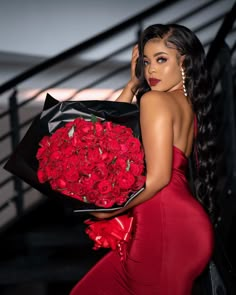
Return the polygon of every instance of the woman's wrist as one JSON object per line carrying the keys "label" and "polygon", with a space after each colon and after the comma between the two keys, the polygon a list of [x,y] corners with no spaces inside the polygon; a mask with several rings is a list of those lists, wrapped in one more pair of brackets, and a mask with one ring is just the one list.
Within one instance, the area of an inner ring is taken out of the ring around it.
{"label": "woman's wrist", "polygon": [[116,101],[121,102],[126,102],[131,103],[135,94],[136,94],[137,86],[135,86],[135,84],[131,79],[126,85],[119,96],[116,100]]}
{"label": "woman's wrist", "polygon": [[138,87],[137,83],[136,83],[131,80],[126,84],[128,85],[126,85],[129,90],[130,90],[133,95],[135,95],[136,91],[137,91]]}

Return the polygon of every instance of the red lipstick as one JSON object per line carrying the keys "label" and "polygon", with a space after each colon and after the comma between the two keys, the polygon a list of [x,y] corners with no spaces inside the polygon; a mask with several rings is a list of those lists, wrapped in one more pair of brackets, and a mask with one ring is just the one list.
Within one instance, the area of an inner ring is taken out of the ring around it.
{"label": "red lipstick", "polygon": [[150,86],[154,86],[158,84],[161,80],[153,78],[150,78],[149,81]]}

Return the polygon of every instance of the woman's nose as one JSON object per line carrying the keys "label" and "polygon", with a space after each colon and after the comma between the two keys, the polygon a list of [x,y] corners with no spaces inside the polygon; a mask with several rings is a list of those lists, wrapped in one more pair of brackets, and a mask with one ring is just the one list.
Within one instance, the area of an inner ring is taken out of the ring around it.
{"label": "woman's nose", "polygon": [[150,64],[149,70],[148,68],[150,74],[156,71],[155,67],[154,66]]}

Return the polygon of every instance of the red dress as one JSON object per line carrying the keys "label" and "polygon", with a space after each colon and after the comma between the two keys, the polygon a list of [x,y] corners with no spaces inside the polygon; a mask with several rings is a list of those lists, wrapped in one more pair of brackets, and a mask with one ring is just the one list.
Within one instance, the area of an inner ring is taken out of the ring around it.
{"label": "red dress", "polygon": [[188,161],[186,157],[182,151],[176,147],[173,147],[173,161],[172,176],[169,184],[160,191],[153,197],[147,201],[135,207],[132,212],[134,219],[133,229],[134,231],[132,238],[127,245],[125,259],[121,261],[118,251],[111,251],[96,264],[78,283],[71,292],[70,295],[164,295],[190,295],[193,282],[198,275],[202,272],[211,258],[213,247],[213,229],[210,220],[200,204],[191,194],[188,183],[186,179],[186,173]]}

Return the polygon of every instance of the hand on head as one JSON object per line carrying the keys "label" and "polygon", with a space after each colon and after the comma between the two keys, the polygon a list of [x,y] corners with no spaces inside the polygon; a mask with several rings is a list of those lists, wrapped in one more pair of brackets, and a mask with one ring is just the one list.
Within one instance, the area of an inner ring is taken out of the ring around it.
{"label": "hand on head", "polygon": [[138,45],[136,44],[133,48],[132,52],[131,65],[131,77],[130,82],[132,85],[132,87],[134,91],[135,92],[138,86],[139,82],[139,81],[135,73],[136,68],[137,60],[139,56]]}

